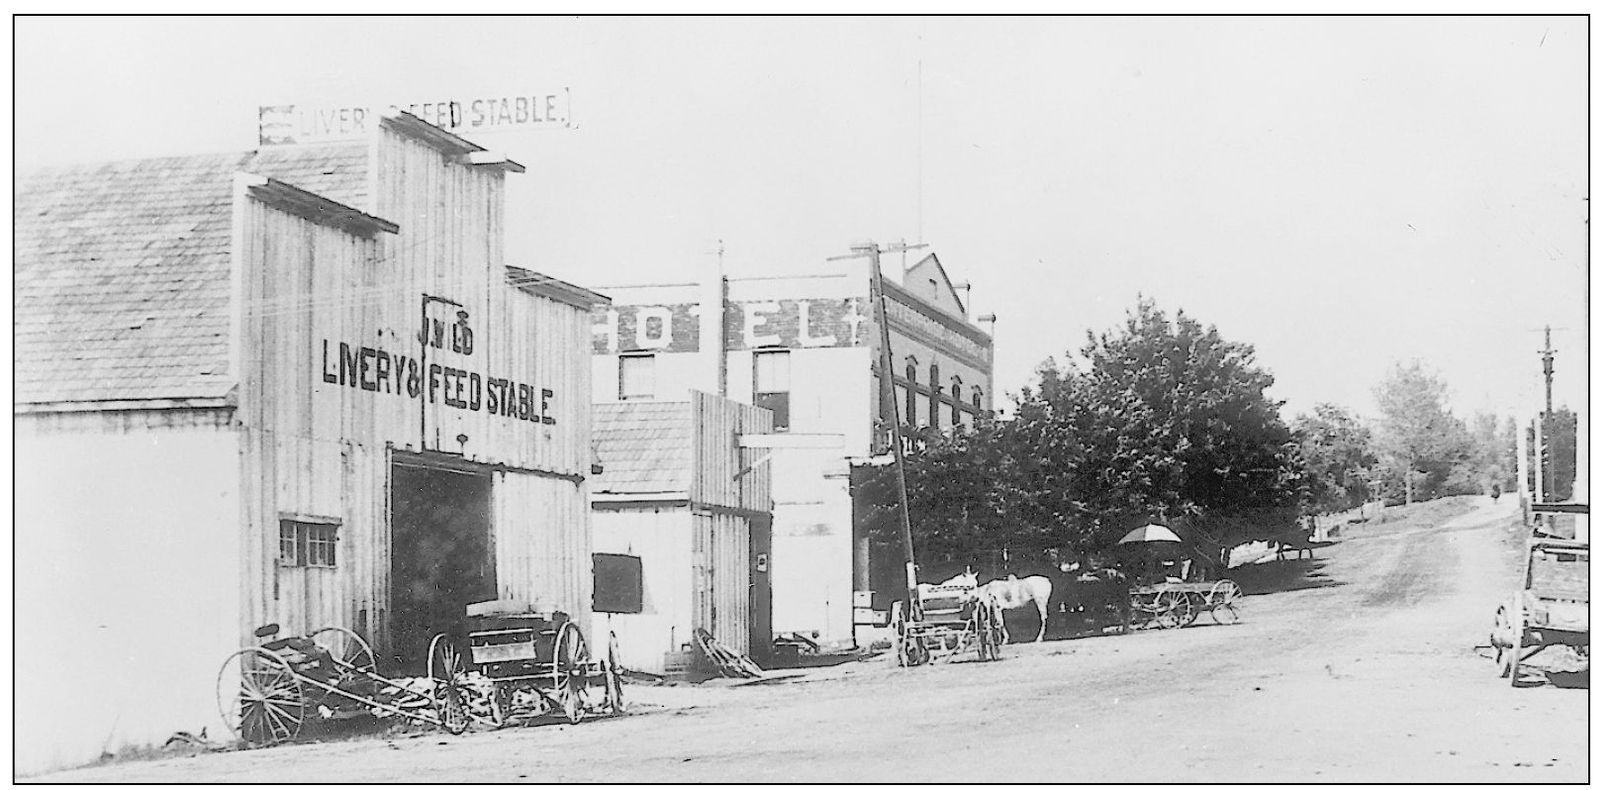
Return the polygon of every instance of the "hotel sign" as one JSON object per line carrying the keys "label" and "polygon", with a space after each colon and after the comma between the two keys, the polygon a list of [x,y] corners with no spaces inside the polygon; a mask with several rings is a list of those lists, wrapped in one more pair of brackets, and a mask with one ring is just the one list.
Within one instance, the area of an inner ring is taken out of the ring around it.
{"label": "hotel sign", "polygon": [[[728,302],[724,320],[727,348],[731,350],[762,348],[796,348],[851,347],[869,344],[870,323],[868,301],[854,298],[825,298],[817,299],[782,299],[766,301]],[[624,352],[691,352],[700,350],[700,304],[622,305],[595,308],[593,315],[593,353],[612,354]]]}
{"label": "hotel sign", "polygon": [[259,107],[259,144],[266,145],[328,142],[363,139],[376,117],[387,111],[404,111],[455,134],[524,129],[552,129],[573,127],[569,87],[527,94],[460,98],[446,98],[409,104],[328,106],[316,105],[276,105]]}

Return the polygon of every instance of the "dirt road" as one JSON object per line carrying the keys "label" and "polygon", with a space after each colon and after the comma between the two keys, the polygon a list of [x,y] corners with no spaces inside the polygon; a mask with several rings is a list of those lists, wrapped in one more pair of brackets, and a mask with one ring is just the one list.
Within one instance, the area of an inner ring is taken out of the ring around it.
{"label": "dirt road", "polygon": [[1316,558],[1261,566],[1246,572],[1252,590],[1238,625],[1199,624],[1185,629],[1007,646],[1003,661],[898,669],[889,658],[815,671],[792,681],[748,687],[634,689],[642,707],[627,718],[452,736],[435,733],[116,764],[38,777],[44,781],[191,782],[408,782],[631,781],[676,782],[1580,782],[1588,780],[1588,691],[1554,685],[1512,689],[1472,646],[1485,642],[1494,606],[1514,585],[1518,569],[1504,554],[1500,521],[1516,514],[1474,497],[1475,511],[1432,529],[1366,535],[1317,551]]}

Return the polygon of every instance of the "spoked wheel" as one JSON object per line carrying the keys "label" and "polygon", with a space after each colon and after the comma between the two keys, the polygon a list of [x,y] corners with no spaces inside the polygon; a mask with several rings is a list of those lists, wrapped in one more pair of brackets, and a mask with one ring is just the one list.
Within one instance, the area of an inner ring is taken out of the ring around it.
{"label": "spoked wheel", "polygon": [[1186,624],[1186,617],[1189,613],[1191,606],[1184,593],[1178,591],[1162,590],[1155,597],[1151,607],[1154,613],[1155,621],[1163,628],[1180,628]]}
{"label": "spoked wheel", "polygon": [[486,722],[495,728],[501,728],[507,724],[511,716],[511,707],[513,703],[513,695],[511,689],[505,684],[494,682],[488,697],[488,715]]}
{"label": "spoked wheel", "polygon": [[584,711],[583,698],[586,682],[585,674],[589,658],[588,648],[580,628],[574,622],[566,622],[560,628],[554,639],[553,661],[550,678],[558,711],[569,722],[574,724],[581,721]]}
{"label": "spoked wheel", "polygon": [[993,603],[980,607],[981,625],[982,658],[993,661],[1000,659],[1000,649],[1005,640],[1001,609]]}
{"label": "spoked wheel", "polygon": [[1240,618],[1236,608],[1243,596],[1242,591],[1237,583],[1229,579],[1222,579],[1215,582],[1207,596],[1207,600],[1211,607],[1211,615],[1217,624],[1227,624],[1234,623]]}
{"label": "spoked wheel", "polygon": [[604,667],[605,677],[605,708],[608,715],[619,715],[625,712],[626,706],[623,690],[622,675],[625,669],[620,659],[618,642],[615,633],[611,631],[608,638],[606,659]]}
{"label": "spoked wheel", "polygon": [[1514,629],[1509,609],[1505,603],[1497,608],[1491,635],[1491,643],[1495,650],[1494,656],[1500,677],[1509,679],[1511,668],[1511,660],[1515,658],[1511,643],[1507,644],[1512,638],[1512,634]]}
{"label": "spoked wheel", "polygon": [[227,658],[218,675],[217,688],[220,711],[227,728],[253,747],[276,744],[292,740],[300,730],[306,705],[301,681],[287,662],[268,650],[254,647],[241,650]]}
{"label": "spoked wheel", "polygon": [[365,681],[376,672],[376,658],[370,646],[355,632],[339,627],[326,627],[313,632],[309,638],[328,653],[335,662],[334,676],[330,683],[339,688],[347,689],[355,682]]}
{"label": "spoked wheel", "polygon": [[466,668],[462,653],[455,641],[446,634],[438,634],[431,641],[428,658],[428,676],[431,681],[431,701],[440,725],[451,734],[462,734],[469,726],[470,717],[465,698],[467,687]]}
{"label": "spoked wheel", "polygon": [[902,666],[917,666],[927,663],[930,659],[930,654],[921,637],[909,628],[902,640],[901,651],[898,656]]}
{"label": "spoked wheel", "polygon": [[1511,644],[1507,649],[1508,656],[1506,661],[1507,667],[1506,676],[1510,685],[1514,687],[1520,686],[1523,643],[1526,630],[1527,613],[1523,606],[1520,594],[1514,601],[1511,614]]}

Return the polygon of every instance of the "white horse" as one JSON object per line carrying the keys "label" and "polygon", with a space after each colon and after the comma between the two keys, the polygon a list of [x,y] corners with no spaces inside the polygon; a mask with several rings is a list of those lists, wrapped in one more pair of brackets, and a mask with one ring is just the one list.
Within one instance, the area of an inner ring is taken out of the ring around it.
{"label": "white horse", "polygon": [[[978,587],[974,594],[982,600],[987,596],[991,597],[1002,610],[1017,609],[1034,603],[1040,616],[1041,626],[1035,641],[1043,641],[1048,617],[1048,604],[1052,591],[1052,584],[1049,578],[1042,576],[1032,576],[1021,579],[1010,574],[1006,579],[992,581]],[[1008,637],[1004,623],[1004,638]]]}

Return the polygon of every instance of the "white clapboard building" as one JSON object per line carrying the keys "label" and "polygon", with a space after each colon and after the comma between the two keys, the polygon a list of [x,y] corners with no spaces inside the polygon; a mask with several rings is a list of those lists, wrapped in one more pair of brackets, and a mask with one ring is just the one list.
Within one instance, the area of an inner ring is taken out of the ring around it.
{"label": "white clapboard building", "polygon": [[377,121],[361,142],[62,167],[22,174],[16,181],[16,614],[17,658],[18,770],[86,761],[127,744],[159,743],[174,731],[219,730],[214,684],[221,660],[271,621],[292,634],[330,625],[352,628],[374,644],[384,666],[418,667],[432,634],[462,619],[466,603],[501,598],[580,615],[589,611],[592,584],[586,494],[590,459],[590,310],[607,302],[599,295],[513,265],[504,257],[504,181],[524,168],[405,113]]}

